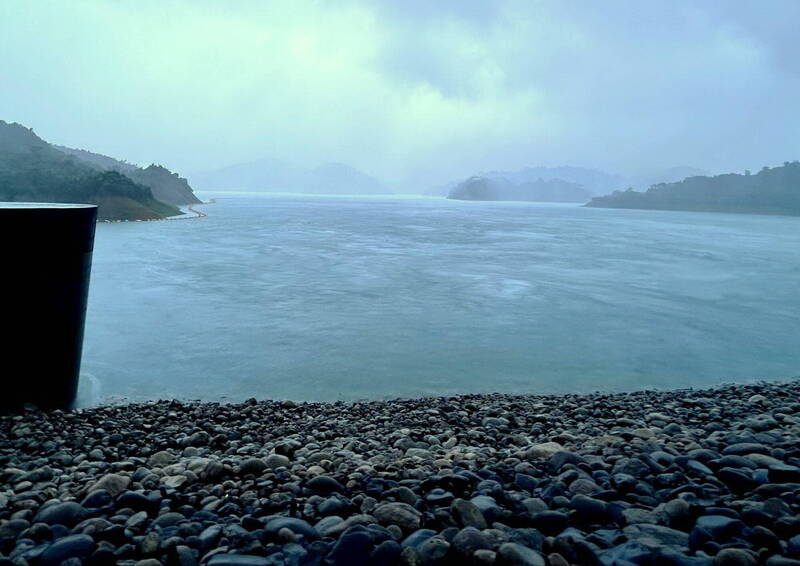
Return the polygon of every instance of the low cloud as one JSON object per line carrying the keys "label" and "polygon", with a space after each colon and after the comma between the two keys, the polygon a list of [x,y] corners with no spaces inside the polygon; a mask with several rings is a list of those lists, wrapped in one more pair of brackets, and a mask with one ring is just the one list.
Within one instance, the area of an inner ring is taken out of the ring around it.
{"label": "low cloud", "polygon": [[792,1],[748,2],[526,2],[324,2],[296,0],[289,2],[219,4],[210,2],[58,3],[8,1],[0,4],[0,110],[4,119],[24,122],[50,141],[101,151],[137,162],[157,161],[188,172],[268,156],[305,165],[329,161],[346,161],[401,188],[416,188],[485,169],[571,164],[632,173],[652,167],[692,165],[716,171],[750,169],[800,156],[800,123],[796,101],[800,95],[800,59],[793,26],[800,18],[800,3]]}

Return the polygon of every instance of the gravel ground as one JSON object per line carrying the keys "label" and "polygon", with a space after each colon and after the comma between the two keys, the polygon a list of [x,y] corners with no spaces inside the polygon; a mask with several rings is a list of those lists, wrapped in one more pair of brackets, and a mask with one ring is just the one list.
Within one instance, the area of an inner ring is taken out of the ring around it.
{"label": "gravel ground", "polygon": [[769,566],[800,566],[800,380],[700,390],[557,396],[483,395],[351,403],[244,402],[238,405],[165,401],[50,413],[33,410],[0,417],[0,566],[69,566],[115,564],[144,566],[393,565],[533,565],[599,564]]}

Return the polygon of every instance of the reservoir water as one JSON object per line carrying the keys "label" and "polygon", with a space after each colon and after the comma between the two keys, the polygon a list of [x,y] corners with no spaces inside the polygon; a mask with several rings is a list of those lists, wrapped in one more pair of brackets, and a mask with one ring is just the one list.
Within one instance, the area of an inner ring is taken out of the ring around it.
{"label": "reservoir water", "polygon": [[98,225],[78,404],[169,398],[233,401],[251,397],[302,400],[345,400],[489,392],[557,393],[693,387],[800,375],[800,217],[598,209],[567,205],[460,202],[432,198],[324,197],[234,193],[199,193],[217,202],[200,208],[209,216],[195,219]]}

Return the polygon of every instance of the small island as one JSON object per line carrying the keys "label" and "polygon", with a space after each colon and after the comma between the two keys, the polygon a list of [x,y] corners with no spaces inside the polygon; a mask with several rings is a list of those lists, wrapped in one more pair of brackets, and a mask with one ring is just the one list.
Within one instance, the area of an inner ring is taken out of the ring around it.
{"label": "small island", "polygon": [[545,179],[541,178],[520,183],[514,183],[501,177],[491,178],[480,176],[474,176],[456,185],[449,193],[447,198],[455,200],[494,201],[562,202],[573,202],[584,203],[592,197],[592,193],[581,185],[557,178]]}
{"label": "small island", "polygon": [[43,140],[30,129],[19,124],[0,121],[0,200],[12,202],[78,202],[98,205],[98,221],[157,220],[182,214],[179,206],[200,203],[186,181],[162,166],[152,165],[143,169],[129,163],[83,150],[76,150],[53,145]]}
{"label": "small island", "polygon": [[594,198],[586,206],[593,207],[739,213],[782,215],[800,215],[800,162],[794,161],[775,168],[764,167],[756,175],[747,171],[743,174],[732,173],[714,176],[692,176],[679,182],[655,184],[643,193],[630,188],[624,191],[616,191],[609,195]]}

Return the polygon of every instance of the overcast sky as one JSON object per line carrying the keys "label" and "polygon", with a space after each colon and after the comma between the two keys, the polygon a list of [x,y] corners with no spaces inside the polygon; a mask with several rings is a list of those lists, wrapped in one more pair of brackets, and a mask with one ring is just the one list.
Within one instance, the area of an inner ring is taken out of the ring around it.
{"label": "overcast sky", "polygon": [[0,5],[0,118],[29,125],[47,141],[94,150],[142,164],[158,161],[184,174],[268,156],[301,165],[345,161],[400,188],[433,184],[488,169],[511,169],[531,165],[580,165],[629,174],[653,168],[689,165],[716,171],[739,170],[800,158],[800,1],[796,0],[509,1],[437,0],[237,2],[164,1],[1,0]]}

